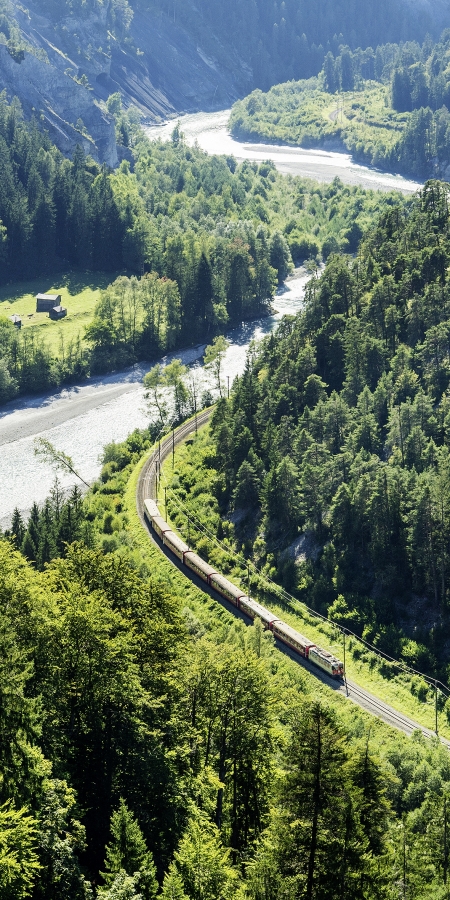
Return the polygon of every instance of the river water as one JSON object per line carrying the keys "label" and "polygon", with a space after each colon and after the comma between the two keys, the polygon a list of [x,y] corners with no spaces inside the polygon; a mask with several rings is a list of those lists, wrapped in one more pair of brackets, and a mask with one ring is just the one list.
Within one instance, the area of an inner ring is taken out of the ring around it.
{"label": "river water", "polygon": [[[35,438],[44,436],[58,449],[71,456],[76,469],[87,483],[93,481],[99,475],[101,451],[106,443],[123,440],[136,428],[146,427],[152,416],[145,399],[142,378],[150,366],[138,365],[124,372],[101,378],[93,378],[86,384],[63,390],[45,397],[29,398],[9,404],[0,411],[0,494],[1,498],[0,527],[8,527],[15,506],[26,514],[34,500],[41,503],[46,499],[53,482],[55,472],[33,453]],[[224,387],[243,371],[250,342],[259,340],[275,328],[283,315],[296,313],[301,307],[308,277],[305,271],[300,269],[282,286],[275,299],[273,315],[243,324],[227,333],[229,344],[223,366],[223,379]],[[199,396],[206,389],[214,391],[214,386],[200,367],[205,345],[168,355],[163,361],[168,363],[173,357],[181,358],[184,364],[198,367],[197,379]],[[68,489],[76,480],[70,474],[57,473],[62,485]]]}
{"label": "river water", "polygon": [[[273,144],[242,142],[233,139],[227,129],[230,110],[213,113],[198,113],[184,116],[179,119],[181,130],[188,144],[193,145],[196,141],[200,147],[209,154],[219,154],[232,155],[237,159],[258,162],[271,159],[281,173],[303,176],[327,183],[338,177],[347,184],[360,186],[367,189],[388,190],[396,189],[406,194],[411,194],[419,188],[420,184],[397,175],[393,175],[354,163],[349,154],[336,152],[305,149]],[[169,140],[175,124],[173,120],[161,126],[152,126],[145,129],[151,140]]]}
{"label": "river water", "polygon": [[[91,482],[99,475],[101,450],[107,442],[123,440],[133,429],[146,427],[152,415],[145,401],[142,379],[148,367],[136,366],[127,371],[100,378],[92,378],[86,383],[40,397],[26,398],[3,407],[0,412],[0,526],[6,527],[16,506],[26,515],[34,500],[41,504],[48,495],[55,473],[34,454],[34,439],[44,436],[58,449],[72,457],[75,467],[86,481]],[[254,145],[236,142],[229,135],[226,127],[229,111],[219,113],[190,115],[181,118],[181,127],[188,143],[197,143],[208,153],[233,154],[236,158],[256,161],[271,158],[281,172],[301,175],[327,182],[338,176],[343,182],[384,190],[394,187],[407,194],[420,186],[401,178],[354,165],[349,157],[343,154],[301,150],[272,145]],[[263,319],[243,324],[227,333],[229,345],[223,368],[224,383],[243,371],[250,342],[259,340],[275,328],[284,314],[295,314],[301,307],[308,277],[304,269],[298,269],[279,290],[275,299],[273,314]],[[211,386],[200,367],[204,346],[173,354],[187,365],[198,367],[199,392]],[[165,126],[146,129],[152,139],[168,140],[173,129],[173,122]],[[57,473],[64,487],[68,488],[75,482],[72,475]]]}

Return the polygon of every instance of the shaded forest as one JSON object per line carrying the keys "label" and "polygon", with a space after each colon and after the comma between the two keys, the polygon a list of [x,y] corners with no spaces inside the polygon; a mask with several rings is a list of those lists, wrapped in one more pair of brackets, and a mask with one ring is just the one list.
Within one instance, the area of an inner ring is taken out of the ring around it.
{"label": "shaded forest", "polygon": [[201,0],[194,5],[173,0],[135,0],[136,6],[145,5],[156,8],[182,22],[188,30],[206,39],[208,30],[212,30],[224,45],[236,48],[241,58],[252,68],[254,85],[264,90],[281,81],[310,77],[318,74],[328,51],[338,56],[340,45],[349,45],[351,49],[373,47],[390,42],[417,40],[422,41],[427,33],[437,36],[443,10],[431,11],[417,5],[412,16],[410,5],[399,1],[375,3],[370,0],[351,2],[347,0],[331,3],[321,0],[313,5],[302,0],[286,0],[274,3],[270,0],[235,0],[225,3],[219,1]]}
{"label": "shaded forest", "polygon": [[[198,39],[206,49],[222,45],[224,52],[237,54],[245,65],[251,67],[254,86],[266,89],[272,84],[291,79],[307,78],[318,73],[328,52],[338,55],[341,44],[349,45],[353,49],[379,46],[384,43],[417,40],[422,41],[427,33],[437,36],[445,16],[446,4],[434,9],[416,3],[413,16],[410,4],[399,0],[394,2],[366,0],[362,3],[341,0],[332,4],[323,0],[312,6],[303,0],[286,0],[274,3],[269,0],[251,0],[224,2],[220,0],[201,0],[195,3],[176,0],[111,0],[108,12],[108,24],[119,39],[126,39],[134,11],[144,8],[150,9],[183,26],[190,35]],[[53,19],[60,20],[69,15],[85,17],[101,8],[101,0],[34,0],[34,6]],[[3,0],[5,21],[12,22],[11,5]]]}
{"label": "shaded forest", "polygon": [[[174,582],[169,564],[147,542],[139,524],[135,529],[134,492],[128,489],[130,475],[151,441],[149,434],[136,432],[123,444],[106,447],[101,477],[83,501],[76,492],[63,499],[57,483],[42,509],[34,508],[26,527],[16,513],[10,542],[0,539],[1,674],[0,891],[4,898],[28,897],[49,900],[152,900],[160,895],[165,900],[253,900],[304,897],[322,900],[332,895],[337,880],[343,897],[394,900],[406,893],[415,900],[445,897],[448,871],[447,835],[450,776],[447,750],[418,736],[408,740],[341,701],[331,704],[327,692],[275,648],[258,623],[248,629],[189,586]],[[52,543],[50,566],[33,568],[14,547],[33,535],[42,551]]]}
{"label": "shaded forest", "polygon": [[[238,549],[243,547],[263,574],[274,577],[321,613],[359,633],[391,655],[446,679],[448,660],[450,473],[448,435],[450,367],[448,294],[449,234],[448,187],[430,181],[409,210],[390,209],[365,236],[354,260],[331,254],[323,274],[312,279],[306,291],[305,310],[295,318],[286,318],[277,332],[249,355],[245,373],[236,381],[230,400],[222,399],[212,420],[214,450],[207,459],[209,489],[227,521],[218,525],[220,538],[230,528]],[[190,497],[193,485],[180,481],[181,497]]]}

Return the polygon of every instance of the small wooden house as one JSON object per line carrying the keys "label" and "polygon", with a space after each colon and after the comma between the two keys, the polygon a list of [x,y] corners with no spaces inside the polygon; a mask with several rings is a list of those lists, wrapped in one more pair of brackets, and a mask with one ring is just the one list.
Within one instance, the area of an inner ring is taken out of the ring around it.
{"label": "small wooden house", "polygon": [[61,295],[53,294],[49,295],[43,294],[38,294],[36,297],[36,312],[50,312],[53,308],[61,305]]}
{"label": "small wooden house", "polygon": [[58,320],[64,318],[67,314],[67,308],[65,308],[60,305],[50,308],[49,315],[50,319],[54,320]]}
{"label": "small wooden house", "polygon": [[12,314],[9,318],[16,328],[21,329],[22,325],[22,320],[20,316],[16,314]]}

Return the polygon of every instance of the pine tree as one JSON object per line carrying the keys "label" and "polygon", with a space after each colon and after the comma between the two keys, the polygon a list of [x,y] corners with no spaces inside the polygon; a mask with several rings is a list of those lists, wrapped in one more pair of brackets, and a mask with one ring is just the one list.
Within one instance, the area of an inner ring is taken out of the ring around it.
{"label": "pine tree", "polygon": [[324,78],[324,86],[326,91],[332,94],[336,92],[338,88],[338,81],[336,71],[336,64],[332,53],[328,52],[325,57],[323,68]]}
{"label": "pine tree", "polygon": [[297,895],[312,900],[332,896],[353,896],[352,892],[345,892],[360,867],[364,846],[357,823],[347,765],[348,755],[343,737],[334,713],[317,702],[313,702],[297,713],[293,723],[292,738],[286,756],[287,772],[281,791],[281,805],[284,812],[278,823],[277,853],[281,872],[296,885]]}
{"label": "pine tree", "polygon": [[161,900],[190,900],[184,890],[183,880],[176,870],[176,866],[172,865],[164,879],[161,895]]}
{"label": "pine tree", "polygon": [[37,550],[29,529],[27,529],[21,547],[21,551],[24,556],[30,561],[35,562],[37,557]]}
{"label": "pine tree", "polygon": [[24,539],[25,533],[25,525],[21,514],[17,507],[14,510],[11,525],[11,535],[15,538],[16,545],[19,549],[21,547]]}
{"label": "pine tree", "polygon": [[36,563],[38,569],[43,570],[46,564],[48,563],[57,556],[57,549],[52,528],[44,528],[41,531],[39,543],[36,555]]}
{"label": "pine tree", "polygon": [[200,258],[197,273],[196,302],[195,301],[194,315],[198,316],[201,323],[204,323],[210,316],[211,311],[213,290],[212,285],[212,273],[211,266],[204,252],[203,252]]}
{"label": "pine tree", "polygon": [[[174,897],[178,900],[184,900],[180,890],[181,884],[189,900],[229,900],[235,896],[236,876],[230,864],[229,853],[222,845],[217,827],[209,821],[206,815],[199,810],[195,810],[192,816],[185,834],[175,855],[173,868],[170,874],[169,887],[175,891]],[[175,872],[179,877],[176,881],[174,878]]]}
{"label": "pine tree", "polygon": [[10,801],[0,806],[0,896],[6,900],[19,900],[29,897],[39,872],[39,863],[36,851],[36,836],[37,824],[26,808],[15,809]]}
{"label": "pine tree", "polygon": [[258,505],[261,484],[257,474],[250,462],[244,460],[237,473],[236,478],[236,486],[234,494],[234,500],[235,506],[246,509],[251,510]]}
{"label": "pine tree", "polygon": [[153,900],[156,896],[158,887],[152,853],[148,851],[146,843],[139,825],[137,821],[129,810],[122,797],[118,809],[114,812],[111,818],[111,830],[112,840],[106,849],[104,880],[107,886],[111,888],[118,874],[124,872],[131,877],[139,873],[139,889],[142,894],[143,900]]}

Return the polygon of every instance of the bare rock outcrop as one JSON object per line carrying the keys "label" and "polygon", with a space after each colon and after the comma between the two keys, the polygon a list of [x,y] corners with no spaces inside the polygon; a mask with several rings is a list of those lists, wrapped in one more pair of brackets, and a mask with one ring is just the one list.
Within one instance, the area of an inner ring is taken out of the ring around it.
{"label": "bare rock outcrop", "polygon": [[54,65],[28,52],[18,59],[13,58],[5,45],[0,45],[0,84],[10,97],[17,96],[20,100],[26,116],[30,117],[34,114],[48,131],[52,139],[63,152],[70,155],[77,144],[81,145],[85,152],[100,162],[104,162],[113,168],[118,162],[114,123],[95,102],[89,89],[76,82]]}
{"label": "bare rock outcrop", "polygon": [[225,108],[252,88],[252,72],[231,48],[224,48],[211,34],[206,50],[179,24],[153,10],[136,10],[125,41],[111,31],[110,0],[97,4],[93,11],[76,16],[61,16],[55,20],[45,17],[35,0],[30,1],[27,9],[12,0],[17,23],[26,51],[13,55],[5,43],[0,43],[0,89],[6,89],[9,98],[18,96],[27,117],[34,115],[47,128],[52,139],[65,154],[70,156],[78,143],[96,160],[114,167],[120,158],[116,145],[114,123],[105,110],[105,102],[113,92],[121,92],[125,106],[136,105],[148,122],[158,122],[178,113]]}

